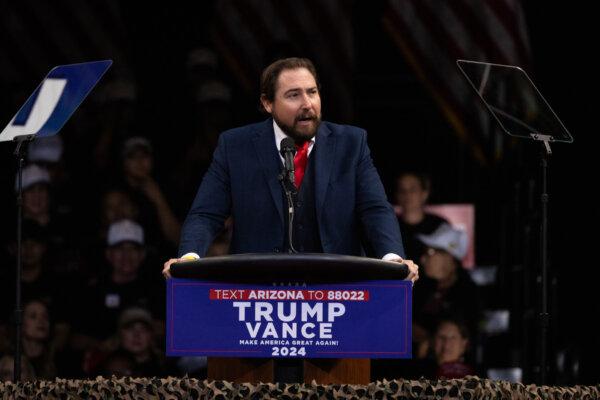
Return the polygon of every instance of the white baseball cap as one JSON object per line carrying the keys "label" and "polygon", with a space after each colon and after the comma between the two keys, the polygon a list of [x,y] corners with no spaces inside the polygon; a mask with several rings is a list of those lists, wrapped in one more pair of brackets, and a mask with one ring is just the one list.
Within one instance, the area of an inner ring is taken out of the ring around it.
{"label": "white baseball cap", "polygon": [[464,230],[455,228],[445,222],[437,228],[433,233],[427,235],[421,234],[416,235],[417,238],[428,247],[436,249],[443,250],[447,252],[460,261],[466,255],[468,246],[468,235]]}
{"label": "white baseball cap", "polygon": [[140,245],[144,245],[144,232],[142,227],[134,221],[125,219],[111,224],[108,231],[107,240],[107,246],[113,246],[123,242],[132,242]]}
{"label": "white baseball cap", "polygon": [[[47,170],[35,164],[31,164],[23,169],[22,174],[22,189],[25,190],[31,186],[40,183],[50,184],[50,180],[50,176]],[[18,173],[15,179],[15,191],[19,190],[18,189]]]}

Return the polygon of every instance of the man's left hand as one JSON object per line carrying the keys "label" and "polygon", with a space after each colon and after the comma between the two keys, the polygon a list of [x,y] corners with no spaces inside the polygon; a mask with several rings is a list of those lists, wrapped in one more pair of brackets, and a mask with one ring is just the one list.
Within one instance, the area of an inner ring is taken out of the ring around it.
{"label": "man's left hand", "polygon": [[415,282],[419,279],[419,266],[411,260],[404,259],[400,257],[393,259],[387,261],[390,261],[395,262],[407,265],[408,269],[409,269],[409,273],[406,279],[406,280],[410,280],[414,283]]}

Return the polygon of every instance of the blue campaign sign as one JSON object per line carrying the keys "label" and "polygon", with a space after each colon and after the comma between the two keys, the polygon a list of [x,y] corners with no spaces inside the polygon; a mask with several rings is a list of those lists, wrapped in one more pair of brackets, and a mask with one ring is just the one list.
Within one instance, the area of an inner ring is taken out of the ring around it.
{"label": "blue campaign sign", "polygon": [[93,62],[58,66],[52,69],[0,134],[0,141],[9,141],[19,136],[50,136],[56,134],[63,126],[112,64],[111,59]]}
{"label": "blue campaign sign", "polygon": [[412,286],[410,282],[394,280],[357,282],[345,284],[326,284],[295,286],[281,286],[246,284],[233,284],[183,279],[169,279],[167,289],[167,356],[195,355],[203,356],[240,357],[361,358],[411,358]]}

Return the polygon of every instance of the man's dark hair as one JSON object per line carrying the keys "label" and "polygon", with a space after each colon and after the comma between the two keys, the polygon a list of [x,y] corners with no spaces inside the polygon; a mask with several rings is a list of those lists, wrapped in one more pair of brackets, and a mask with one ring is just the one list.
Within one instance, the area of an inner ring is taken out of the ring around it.
{"label": "man's dark hair", "polygon": [[309,59],[292,57],[293,58],[280,59],[272,63],[264,69],[261,76],[260,87],[261,98],[264,98],[273,103],[277,87],[277,81],[282,71],[287,70],[291,70],[303,68],[307,69],[313,76],[318,88],[320,87],[317,73],[313,63]]}

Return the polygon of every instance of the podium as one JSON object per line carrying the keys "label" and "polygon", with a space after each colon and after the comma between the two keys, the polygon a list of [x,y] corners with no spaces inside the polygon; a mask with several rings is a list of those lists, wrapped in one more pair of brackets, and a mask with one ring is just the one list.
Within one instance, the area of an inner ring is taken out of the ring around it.
{"label": "podium", "polygon": [[[390,283],[401,281],[408,275],[407,265],[361,257],[306,253],[304,254],[249,254],[207,258],[199,260],[174,264],[171,269],[173,278],[183,280],[182,285],[193,285],[195,281],[211,282],[201,285],[208,285],[212,288],[222,284],[259,285],[269,285],[274,288],[306,293],[311,288],[321,288],[325,285],[339,285],[350,288],[354,284],[367,282]],[[368,352],[355,352],[362,353],[355,357],[299,358],[294,359],[259,357],[254,358],[213,356],[208,356],[208,379],[242,382],[273,382],[276,376],[275,368],[285,368],[287,363],[301,363],[303,382],[308,383],[314,380],[324,384],[335,383],[366,384],[370,382],[370,358]],[[350,294],[363,293],[359,291],[342,290],[335,292],[335,296],[350,298]],[[410,302],[410,282],[400,282]],[[210,289],[210,297],[214,301],[221,292]],[[333,291],[320,290],[321,294],[326,292],[333,298]],[[405,358],[410,356],[410,339],[408,347]],[[406,331],[410,337],[410,325]],[[410,318],[410,310],[405,317]],[[171,300],[170,309],[174,307]]]}

